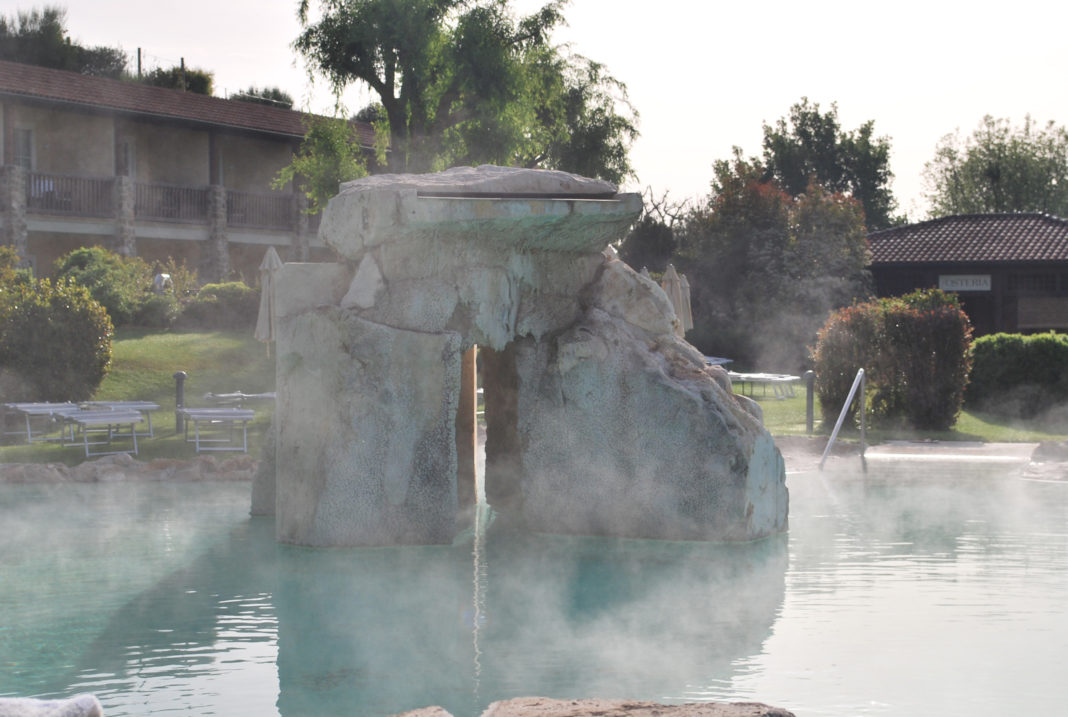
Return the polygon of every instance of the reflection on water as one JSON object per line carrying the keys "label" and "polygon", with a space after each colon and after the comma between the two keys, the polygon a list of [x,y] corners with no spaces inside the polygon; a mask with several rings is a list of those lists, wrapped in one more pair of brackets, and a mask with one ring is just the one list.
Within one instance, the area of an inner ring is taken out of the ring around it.
{"label": "reflection on water", "polygon": [[63,696],[82,691],[96,692],[109,716],[185,712],[208,715],[384,715],[436,703],[459,716],[476,714],[492,700],[522,695],[631,697],[670,701],[758,699],[787,707],[802,715],[910,714],[1007,714],[1063,701],[1062,670],[1068,651],[1068,486],[1007,480],[881,482],[821,476],[792,476],[791,534],[774,540],[735,546],[510,534],[494,527],[465,535],[452,546],[323,550],[277,545],[270,520],[247,519],[248,485],[152,485],[0,486],[0,695]]}

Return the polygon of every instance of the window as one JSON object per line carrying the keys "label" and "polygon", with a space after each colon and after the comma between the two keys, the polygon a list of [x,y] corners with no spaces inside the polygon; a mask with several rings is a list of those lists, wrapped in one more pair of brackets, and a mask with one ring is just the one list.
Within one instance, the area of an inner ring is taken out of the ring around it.
{"label": "window", "polygon": [[1009,276],[1008,288],[1010,292],[1022,295],[1049,295],[1057,293],[1058,275],[1054,273],[1016,273]]}
{"label": "window", "polygon": [[33,136],[33,129],[17,128],[14,131],[14,164],[30,171],[34,169]]}
{"label": "window", "polygon": [[132,178],[136,176],[136,154],[134,140],[127,139],[120,142],[116,148],[116,174],[120,176],[126,176]]}

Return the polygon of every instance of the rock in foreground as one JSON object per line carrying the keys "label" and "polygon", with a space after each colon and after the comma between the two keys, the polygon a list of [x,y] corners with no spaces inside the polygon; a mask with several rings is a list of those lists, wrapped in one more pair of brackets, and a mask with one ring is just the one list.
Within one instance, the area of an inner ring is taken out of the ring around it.
{"label": "rock in foreground", "polygon": [[[591,699],[567,700],[532,697],[526,697],[494,702],[482,713],[482,717],[698,717],[794,717],[793,712],[759,703],[695,703],[674,705],[628,700]],[[439,707],[431,707],[406,713],[394,717],[445,717],[450,714]]]}

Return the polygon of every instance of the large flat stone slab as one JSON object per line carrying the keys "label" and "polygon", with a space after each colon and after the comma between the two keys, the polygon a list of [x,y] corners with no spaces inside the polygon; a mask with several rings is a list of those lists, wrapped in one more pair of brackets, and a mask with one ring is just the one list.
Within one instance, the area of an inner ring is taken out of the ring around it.
{"label": "large flat stone slab", "polygon": [[[794,717],[793,712],[759,703],[694,703],[675,705],[632,700],[590,699],[563,700],[538,697],[524,697],[492,703],[483,713],[481,717]],[[451,717],[450,713],[439,707],[430,707],[397,715],[393,717]]]}

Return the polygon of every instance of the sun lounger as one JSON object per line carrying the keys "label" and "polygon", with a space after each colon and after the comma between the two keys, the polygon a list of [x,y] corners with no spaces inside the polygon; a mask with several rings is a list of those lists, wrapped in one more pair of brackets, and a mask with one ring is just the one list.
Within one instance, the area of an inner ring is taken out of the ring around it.
{"label": "sun lounger", "polygon": [[[61,430],[65,427],[61,418],[64,413],[78,410],[77,404],[66,402],[14,402],[4,404],[4,408],[24,416],[25,433],[28,443],[62,440],[60,437],[49,437],[48,434],[58,426]],[[34,423],[38,429],[35,434]]]}
{"label": "sun lounger", "polygon": [[147,401],[91,401],[80,404],[82,408],[90,410],[132,410],[137,411],[143,414],[147,420],[147,432],[137,434],[141,437],[154,437],[154,431],[152,421],[152,412],[160,408],[159,404]]}
{"label": "sun lounger", "polygon": [[[185,441],[194,443],[196,452],[209,451],[238,451],[247,452],[247,425],[255,416],[254,410],[228,407],[192,408],[184,407],[176,410],[185,418]],[[235,442],[233,432],[238,423],[242,429],[240,446]],[[212,432],[210,437],[202,436],[202,429],[207,429]],[[193,439],[189,435],[190,423],[193,427]],[[221,445],[203,445],[216,443]],[[227,433],[224,437],[221,432]]]}
{"label": "sun lounger", "polygon": [[[72,428],[71,435],[74,436],[74,426],[81,436],[86,458],[90,457],[126,453],[138,454],[137,436],[146,434],[137,434],[136,425],[144,420],[144,416],[138,411],[130,409],[100,409],[98,410],[78,410],[66,413],[63,418]],[[98,451],[90,451],[91,446],[107,445],[111,447],[114,439],[132,439],[132,448]],[[107,437],[100,440],[90,441],[90,434]],[[129,432],[124,434],[121,430],[125,426],[129,426]],[[66,445],[79,445],[76,441]]]}
{"label": "sun lounger", "polygon": [[745,384],[749,384],[749,395],[752,396],[755,385],[761,385],[764,389],[764,395],[766,395],[767,387],[771,387],[775,398],[781,400],[794,397],[794,384],[800,381],[802,377],[790,375],[763,373],[737,373],[729,370],[728,374],[732,383],[741,385],[743,396],[745,391]]}

